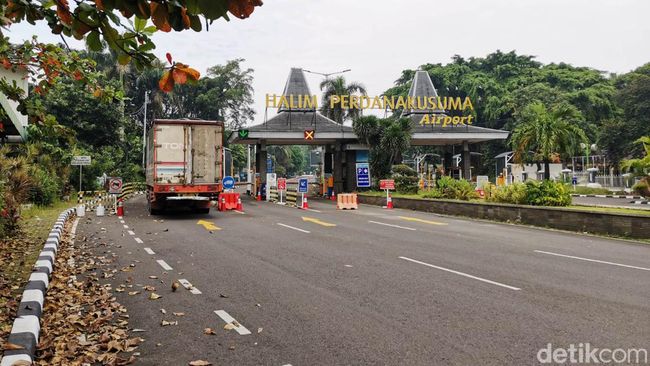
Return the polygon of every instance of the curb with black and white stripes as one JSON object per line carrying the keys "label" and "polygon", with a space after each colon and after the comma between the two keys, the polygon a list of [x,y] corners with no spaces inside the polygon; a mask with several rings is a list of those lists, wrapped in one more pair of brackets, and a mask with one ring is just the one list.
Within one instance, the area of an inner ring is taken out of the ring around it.
{"label": "curb with black and white stripes", "polygon": [[572,194],[573,197],[585,197],[606,198],[615,198],[636,199],[642,199],[645,198],[641,196],[625,195],[605,195],[585,194]]}
{"label": "curb with black and white stripes", "polygon": [[0,362],[0,366],[11,366],[18,362],[24,365],[25,361],[32,364],[38,342],[40,330],[40,320],[43,311],[45,296],[54,267],[56,256],[66,220],[74,214],[74,208],[62,212],[55,223],[35,264],[34,268],[23,293],[11,331],[7,341],[23,348],[12,350],[4,350],[4,356]]}

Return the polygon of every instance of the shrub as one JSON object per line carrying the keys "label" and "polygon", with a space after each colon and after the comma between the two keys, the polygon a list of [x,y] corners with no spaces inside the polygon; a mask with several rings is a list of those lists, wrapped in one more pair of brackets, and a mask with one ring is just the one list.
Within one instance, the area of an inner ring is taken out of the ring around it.
{"label": "shrub", "polygon": [[417,174],[414,170],[407,166],[402,164],[403,165],[395,165],[393,168],[393,173],[392,177],[395,181],[395,188],[398,193],[407,194],[416,194],[418,191],[418,181]]}
{"label": "shrub", "polygon": [[519,204],[527,204],[527,188],[526,184],[522,183],[515,183],[506,186],[498,187],[490,187],[488,198],[489,201],[504,203]]}
{"label": "shrub", "polygon": [[442,195],[442,197],[450,199],[467,200],[473,199],[478,197],[473,185],[469,181],[461,179],[462,180],[457,180],[447,176],[444,176],[439,178],[436,182],[436,184]]}
{"label": "shrub", "polygon": [[51,205],[58,197],[60,193],[60,186],[59,179],[50,175],[48,172],[37,166],[33,166],[32,172],[33,182],[28,200],[38,205]]}
{"label": "shrub", "polygon": [[404,164],[400,164],[392,167],[392,169],[393,175],[397,174],[399,175],[406,176],[417,177],[417,172],[408,166]]}
{"label": "shrub", "polygon": [[530,205],[545,206],[567,206],[571,204],[571,196],[567,186],[561,183],[548,180],[542,181],[528,181],[525,183],[526,187],[526,203]]}
{"label": "shrub", "polygon": [[650,196],[650,186],[647,178],[644,178],[634,185],[632,188],[634,191],[636,193],[643,196]]}
{"label": "shrub", "polygon": [[443,198],[443,193],[438,189],[435,188],[431,190],[423,194],[422,193],[422,198],[432,199]]}

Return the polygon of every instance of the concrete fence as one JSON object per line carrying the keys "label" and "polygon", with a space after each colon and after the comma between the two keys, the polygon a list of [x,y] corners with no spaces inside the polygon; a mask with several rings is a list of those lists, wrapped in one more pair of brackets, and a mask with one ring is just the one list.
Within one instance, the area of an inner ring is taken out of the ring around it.
{"label": "concrete fence", "polygon": [[[508,222],[579,232],[586,232],[598,234],[611,235],[642,239],[650,239],[650,216],[631,214],[608,213],[593,211],[582,211],[556,207],[542,207],[493,203],[480,203],[449,200],[436,200],[401,198],[392,198],[394,207],[441,214]],[[359,203],[377,205],[385,205],[385,197],[358,195]]]}

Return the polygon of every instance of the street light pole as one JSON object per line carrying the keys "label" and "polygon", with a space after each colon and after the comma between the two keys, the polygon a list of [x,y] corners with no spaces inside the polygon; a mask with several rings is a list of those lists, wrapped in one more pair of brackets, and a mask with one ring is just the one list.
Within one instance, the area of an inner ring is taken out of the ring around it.
{"label": "street light pole", "polygon": [[302,69],[302,71],[310,73],[324,76],[326,80],[327,79],[333,75],[345,73],[351,71],[351,69],[347,69],[340,71],[329,73],[324,73]]}
{"label": "street light pole", "polygon": [[147,132],[147,111],[148,97],[149,91],[145,91],[144,104],[143,130],[143,146],[142,163],[145,174],[146,176],[146,160],[147,140],[146,134]]}

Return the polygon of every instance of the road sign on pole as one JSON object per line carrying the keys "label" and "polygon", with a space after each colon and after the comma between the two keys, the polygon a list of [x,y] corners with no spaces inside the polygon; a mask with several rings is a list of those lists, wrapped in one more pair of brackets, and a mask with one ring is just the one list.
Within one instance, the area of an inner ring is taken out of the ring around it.
{"label": "road sign on pole", "polygon": [[227,190],[233,189],[235,185],[235,181],[233,177],[231,176],[225,176],[222,181],[222,185],[224,189],[229,189]]}
{"label": "road sign on pole", "polygon": [[384,179],[380,180],[380,189],[385,190],[394,190],[395,188],[395,181],[392,179]]}
{"label": "road sign on pole", "polygon": [[300,178],[299,182],[298,191],[300,193],[307,193],[308,191],[308,179],[306,178]]}
{"label": "road sign on pole", "polygon": [[122,192],[123,182],[122,178],[118,177],[110,177],[108,187],[110,195],[111,194],[119,194]]}
{"label": "road sign on pole", "polygon": [[356,163],[356,165],[357,187],[366,188],[370,187],[370,181],[369,164],[367,163]]}
{"label": "road sign on pole", "polygon": [[76,166],[84,166],[91,165],[91,157],[89,156],[73,156],[71,163],[71,165]]}
{"label": "road sign on pole", "polygon": [[279,198],[279,202],[280,204],[284,204],[283,199],[283,192],[286,191],[286,178],[278,178],[277,183],[278,194]]}

